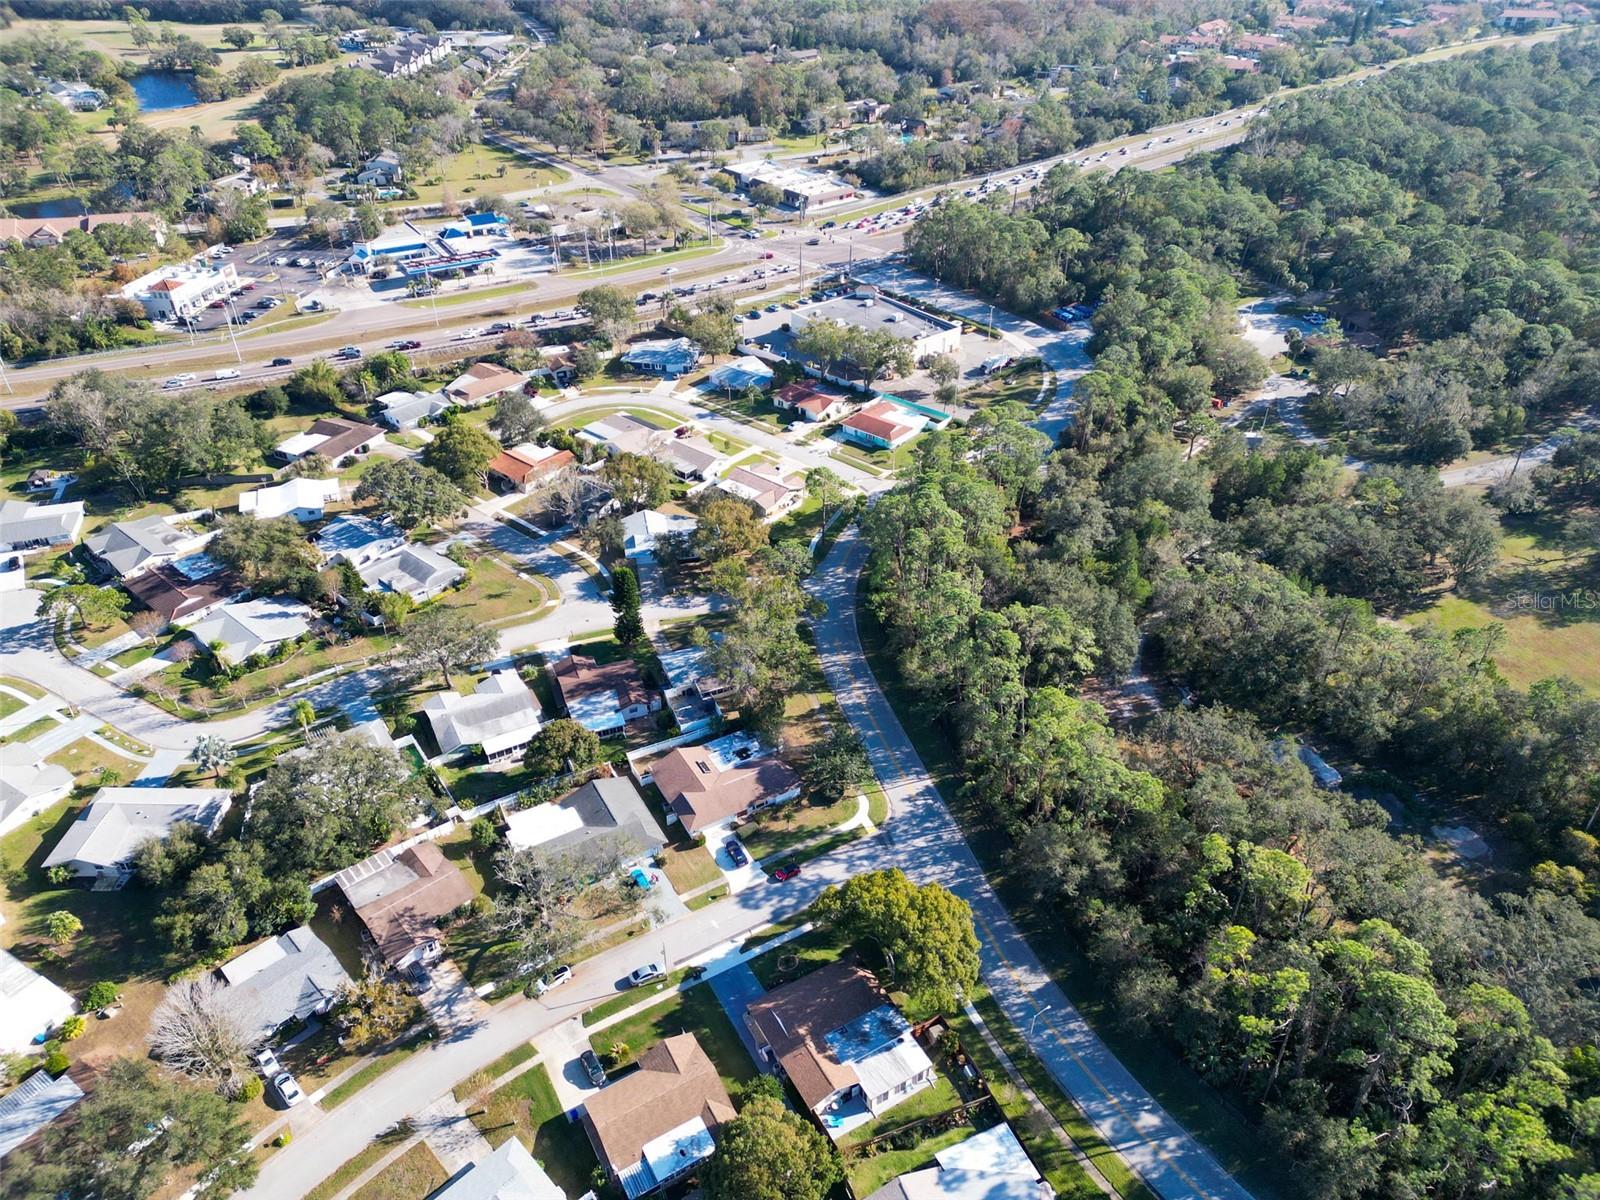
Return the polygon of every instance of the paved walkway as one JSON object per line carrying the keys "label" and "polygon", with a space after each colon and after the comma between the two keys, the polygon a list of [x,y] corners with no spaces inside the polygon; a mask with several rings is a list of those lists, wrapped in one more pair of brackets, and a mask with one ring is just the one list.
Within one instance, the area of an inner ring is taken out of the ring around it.
{"label": "paved walkway", "polygon": [[871,763],[889,798],[892,817],[887,835],[892,847],[886,856],[919,882],[938,881],[971,904],[980,937],[983,977],[1003,1011],[1019,1030],[1033,1029],[1027,1041],[1066,1093],[1072,1097],[1110,1147],[1128,1162],[1163,1200],[1249,1200],[1249,1193],[1155,1100],[1104,1045],[1044,969],[992,889],[866,663],[856,627],[856,584],[868,548],[855,527],[842,534],[810,583],[827,608],[814,627],[823,670],[845,714],[866,742]]}
{"label": "paved walkway", "polygon": [[134,786],[143,786],[156,787],[163,786],[171,775],[188,759],[188,752],[180,749],[159,749],[135,779]]}

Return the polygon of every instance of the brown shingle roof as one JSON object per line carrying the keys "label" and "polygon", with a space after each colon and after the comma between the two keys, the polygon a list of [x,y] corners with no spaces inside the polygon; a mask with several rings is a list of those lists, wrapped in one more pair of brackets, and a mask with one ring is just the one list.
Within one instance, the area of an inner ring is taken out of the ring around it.
{"label": "brown shingle roof", "polygon": [[383,436],[385,432],[379,427],[342,418],[324,418],[316,421],[310,428],[309,433],[322,435],[329,439],[314,447],[314,453],[334,461],[361,446]]}
{"label": "brown shingle roof", "polygon": [[774,799],[800,787],[799,777],[786,763],[774,757],[741,761],[726,770],[718,770],[716,761],[704,746],[674,749],[652,765],[652,778],[689,833],[728,818],[756,804]]}
{"label": "brown shingle roof", "polygon": [[842,398],[800,380],[780,387],[775,394],[776,400],[807,412],[821,414]]}
{"label": "brown shingle roof", "polygon": [[380,895],[355,909],[385,959],[396,963],[418,945],[442,936],[438,919],[469,902],[475,894],[472,884],[454,864],[447,861],[436,843],[425,841],[394,855],[393,864],[383,869],[402,878],[408,868],[414,877],[391,888],[383,888]]}
{"label": "brown shingle roof", "polygon": [[486,472],[499,475],[520,486],[529,479],[542,475],[555,473],[577,461],[569,450],[561,450],[543,457],[535,457],[520,446],[501,452],[486,465]]}
{"label": "brown shingle roof", "polygon": [[638,1162],[644,1145],[698,1116],[714,1135],[719,1126],[737,1115],[714,1066],[692,1033],[672,1036],[646,1050],[638,1059],[638,1069],[590,1096],[584,1105],[583,1123],[599,1158],[617,1174]]}
{"label": "brown shingle roof", "polygon": [[137,600],[169,621],[180,619],[212,604],[238,595],[243,589],[242,581],[230,571],[222,570],[198,580],[191,580],[171,565],[161,565],[123,582],[123,587]]}
{"label": "brown shingle roof", "polygon": [[446,387],[446,393],[454,398],[465,400],[469,403],[522,384],[524,376],[493,363],[480,362],[472,365]]}
{"label": "brown shingle roof", "polygon": [[859,1081],[853,1068],[836,1060],[822,1041],[830,1033],[888,1002],[875,977],[864,968],[839,960],[772,991],[747,1009],[747,1020],[756,1026],[763,1040],[770,1046],[807,1107],[814,1109],[834,1093]]}
{"label": "brown shingle roof", "polygon": [[638,703],[648,703],[651,696],[636,663],[630,658],[599,665],[592,657],[574,654],[553,664],[549,668],[563,703],[569,706],[575,701],[599,693],[609,694],[615,698],[619,709]]}

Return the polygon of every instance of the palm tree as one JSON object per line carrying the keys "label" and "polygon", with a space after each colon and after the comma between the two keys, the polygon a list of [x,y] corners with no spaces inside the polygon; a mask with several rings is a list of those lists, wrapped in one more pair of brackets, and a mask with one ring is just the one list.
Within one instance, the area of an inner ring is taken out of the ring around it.
{"label": "palm tree", "polygon": [[192,753],[193,759],[202,770],[209,771],[215,779],[219,779],[222,772],[235,757],[235,751],[225,738],[215,735],[204,735],[197,740]]}
{"label": "palm tree", "polygon": [[303,734],[307,731],[315,719],[315,709],[311,702],[302,697],[296,699],[291,706],[290,710],[291,714],[300,726]]}

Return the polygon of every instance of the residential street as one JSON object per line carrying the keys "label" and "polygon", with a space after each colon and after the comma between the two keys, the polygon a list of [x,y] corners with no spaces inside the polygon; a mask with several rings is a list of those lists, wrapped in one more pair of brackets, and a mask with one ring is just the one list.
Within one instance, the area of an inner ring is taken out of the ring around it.
{"label": "residential street", "polygon": [[1102,1136],[1164,1200],[1249,1200],[1249,1194],[1185,1129],[1174,1120],[1106,1048],[1038,961],[988,882],[867,665],[856,626],[856,584],[868,547],[854,527],[842,534],[812,580],[812,590],[828,607],[815,626],[823,670],[848,718],[864,739],[873,767],[891,802],[884,862],[893,862],[918,882],[939,882],[972,904],[981,942],[984,980],[1007,1015]]}

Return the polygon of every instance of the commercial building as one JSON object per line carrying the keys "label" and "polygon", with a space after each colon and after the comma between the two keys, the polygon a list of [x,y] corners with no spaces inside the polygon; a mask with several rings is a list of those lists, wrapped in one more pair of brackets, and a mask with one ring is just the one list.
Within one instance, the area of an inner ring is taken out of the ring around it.
{"label": "commercial building", "polygon": [[151,321],[179,321],[195,316],[214,300],[226,298],[240,285],[233,263],[224,261],[220,263],[198,262],[160,267],[123,286],[120,293],[122,297],[140,303]]}
{"label": "commercial building", "polygon": [[778,1067],[832,1139],[876,1118],[933,1083],[936,1071],[904,1016],[894,1007],[870,971],[841,960],[825,966],[771,992],[745,1010],[744,1022],[762,1060]]}
{"label": "commercial building", "polygon": [[729,165],[725,170],[736,180],[740,189],[747,194],[758,185],[766,185],[778,192],[784,205],[806,213],[858,197],[858,188],[827,173],[806,170],[764,160]]}
{"label": "commercial building", "polygon": [[290,1022],[303,1021],[331,1010],[350,978],[331,949],[305,924],[262,942],[217,968],[217,974],[227,986],[229,999],[236,1010],[244,1014],[257,1035],[264,1040]]}
{"label": "commercial building", "polygon": [[640,1054],[637,1069],[590,1096],[583,1107],[582,1124],[609,1179],[631,1200],[660,1189],[692,1171],[715,1151],[715,1133],[737,1115],[715,1067],[692,1033],[683,1033],[663,1040]]}
{"label": "commercial building", "polygon": [[863,286],[848,295],[822,299],[799,305],[789,316],[789,326],[796,332],[817,321],[829,321],[867,331],[885,331],[908,344],[913,359],[919,360],[930,356],[960,353],[961,324],[934,315],[883,295],[870,286]]}
{"label": "commercial building", "polygon": [[501,670],[492,673],[480,682],[473,693],[463,696],[451,690],[433,694],[424,703],[421,710],[428,719],[442,754],[453,755],[477,747],[490,762],[511,757],[525,748],[542,727],[541,713],[537,699],[515,670]]}
{"label": "commercial building", "polygon": [[65,867],[77,878],[97,881],[97,886],[116,888],[123,886],[131,875],[131,859],[136,849],[151,838],[166,839],[177,824],[191,825],[207,836],[215,833],[232,805],[232,792],[223,788],[131,787],[101,787],[89,805],[82,810],[41,864],[44,868]]}
{"label": "commercial building", "polygon": [[7,950],[0,949],[0,1053],[22,1053],[34,1045],[35,1039],[51,1034],[76,1011],[76,1002],[65,991],[22,963]]}
{"label": "commercial building", "polygon": [[334,879],[386,962],[397,970],[432,962],[442,955],[440,919],[471,901],[476,891],[471,883],[432,841],[423,841],[397,852],[385,849],[338,873]]}
{"label": "commercial building", "polygon": [[674,748],[652,765],[651,776],[672,814],[690,834],[708,833],[754,811],[792,800],[800,794],[801,780],[794,770],[751,734],[737,731],[702,745]]}

